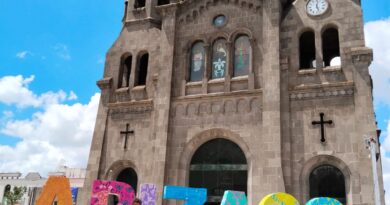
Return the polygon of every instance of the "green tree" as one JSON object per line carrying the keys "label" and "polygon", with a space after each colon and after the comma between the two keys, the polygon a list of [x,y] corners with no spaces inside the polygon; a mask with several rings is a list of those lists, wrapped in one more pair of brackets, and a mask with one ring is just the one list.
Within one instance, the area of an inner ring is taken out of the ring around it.
{"label": "green tree", "polygon": [[12,191],[10,190],[5,193],[5,197],[7,202],[7,204],[11,205],[15,205],[23,196],[26,192],[27,191],[26,187],[14,187]]}

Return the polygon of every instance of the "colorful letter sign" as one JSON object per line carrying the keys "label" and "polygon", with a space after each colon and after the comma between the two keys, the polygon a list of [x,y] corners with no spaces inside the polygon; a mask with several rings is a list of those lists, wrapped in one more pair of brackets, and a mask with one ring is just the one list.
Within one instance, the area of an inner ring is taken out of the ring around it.
{"label": "colorful letter sign", "polygon": [[272,194],[265,196],[259,204],[260,205],[299,205],[299,202],[292,196],[288,194],[284,193],[276,193]]}
{"label": "colorful letter sign", "polygon": [[164,194],[163,198],[165,199],[169,199],[182,200],[186,201],[184,205],[202,205],[206,202],[207,194],[207,189],[201,188],[193,188],[174,186],[165,186],[164,189]]}
{"label": "colorful letter sign", "polygon": [[142,204],[145,205],[155,205],[156,203],[156,185],[154,184],[142,184],[141,187],[141,196]]}
{"label": "colorful letter sign", "polygon": [[119,203],[123,205],[131,205],[135,197],[135,194],[133,188],[129,185],[121,182],[111,181],[100,181],[98,180],[93,182],[91,201],[91,205],[107,205],[108,203],[108,196],[110,195],[114,195],[118,196]]}
{"label": "colorful letter sign", "polygon": [[307,202],[306,205],[342,205],[338,200],[331,198],[326,197],[323,197],[319,198],[314,198]]}
{"label": "colorful letter sign", "polygon": [[224,194],[221,204],[222,205],[247,205],[247,199],[245,193],[246,192],[230,191],[225,191]]}
{"label": "colorful letter sign", "polygon": [[63,176],[50,176],[48,180],[43,188],[42,193],[39,197],[37,201],[37,205],[52,205],[56,197],[57,197],[58,203],[60,205],[72,205],[72,195],[69,181],[70,180]]}

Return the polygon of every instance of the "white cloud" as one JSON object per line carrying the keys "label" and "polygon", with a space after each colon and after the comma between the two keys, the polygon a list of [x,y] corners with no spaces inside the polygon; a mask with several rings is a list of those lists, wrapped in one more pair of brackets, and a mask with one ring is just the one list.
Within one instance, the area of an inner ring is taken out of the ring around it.
{"label": "white cloud", "polygon": [[16,57],[20,59],[25,59],[28,55],[32,55],[33,54],[29,51],[24,50],[26,51],[21,51],[16,54]]}
{"label": "white cloud", "polygon": [[[57,92],[47,92],[40,95],[35,94],[29,89],[29,85],[35,78],[35,76],[31,76],[26,78],[20,75],[16,76],[5,76],[0,79],[0,103],[8,105],[15,105],[20,108],[31,107],[35,107],[35,108],[47,106],[51,104],[54,104],[65,101],[68,95],[65,92],[61,90]],[[72,93],[69,95],[72,96]]]}
{"label": "white cloud", "polygon": [[[365,25],[365,33],[367,46],[373,48],[374,52],[374,60],[370,68],[370,72],[372,76],[374,85],[374,98],[377,103],[383,104],[390,107],[390,41],[386,39],[388,39],[390,35],[390,18],[387,19],[369,22]],[[386,192],[386,202],[390,204],[390,122],[386,121],[388,125],[387,129],[383,133],[385,137],[381,147],[382,161],[383,174],[384,184]]]}
{"label": "white cloud", "polygon": [[[48,92],[41,95],[37,95],[26,86],[33,81],[35,77],[25,78],[21,76],[7,76],[0,79],[0,104],[1,103],[29,106],[40,105],[42,109],[36,110],[31,116],[24,119],[15,119],[14,113],[10,111],[4,111],[0,126],[0,133],[12,137],[19,138],[21,141],[17,143],[15,147],[0,145],[0,172],[9,172],[18,171],[24,173],[37,171],[44,175],[51,171],[54,171],[61,162],[66,161],[68,166],[73,167],[86,167],[100,96],[97,92],[90,100],[87,104],[78,103],[70,104],[63,103],[66,99],[77,100],[77,95],[71,91],[69,96],[63,93]],[[3,81],[13,83],[6,83],[15,95],[11,97],[2,93],[1,92],[5,86]],[[21,101],[27,99],[35,103],[28,103],[22,104],[13,99],[18,99]]]}
{"label": "white cloud", "polygon": [[71,57],[69,49],[67,45],[60,43],[59,43],[54,46],[54,49],[56,53],[56,55],[64,60],[71,60]]}
{"label": "white cloud", "polygon": [[388,193],[390,190],[390,131],[390,121],[388,124],[387,130],[384,141],[382,144],[381,148],[381,152],[382,168],[383,173],[384,187],[386,191],[386,194],[385,199],[387,205],[390,201],[390,194]]}
{"label": "white cloud", "polygon": [[386,104],[390,106],[390,41],[388,40],[390,35],[390,18],[387,19],[369,22],[365,25],[365,33],[367,45],[368,46],[374,49],[374,59],[373,63],[370,68],[370,72],[373,78],[374,86],[374,97],[377,102]]}
{"label": "white cloud", "polygon": [[86,167],[96,116],[100,94],[95,94],[87,105],[78,103],[72,105],[60,104],[53,104],[46,108],[41,112],[35,112],[31,118],[22,120],[9,120],[2,129],[0,133],[10,136],[17,137],[23,139],[15,147],[5,146],[0,146],[0,172],[19,171],[23,173],[34,171],[38,171],[43,174],[54,171],[61,161],[66,161],[68,166],[75,167]]}
{"label": "white cloud", "polygon": [[68,100],[77,100],[78,98],[78,97],[72,90],[69,95]]}

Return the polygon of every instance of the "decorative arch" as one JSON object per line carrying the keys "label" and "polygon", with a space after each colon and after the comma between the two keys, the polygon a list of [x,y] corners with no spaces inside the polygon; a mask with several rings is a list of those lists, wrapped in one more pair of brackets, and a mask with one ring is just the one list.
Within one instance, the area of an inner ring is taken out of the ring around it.
{"label": "decorative arch", "polygon": [[[139,173],[135,165],[131,161],[127,160],[120,160],[113,163],[106,172],[105,175],[104,179],[108,180],[117,181],[129,184],[134,190],[136,194],[137,192],[137,188],[139,184],[139,177],[138,173]],[[113,205],[118,203],[118,197],[114,195],[109,195],[108,203],[109,205]],[[130,177],[130,179],[128,178],[126,177]]]}
{"label": "decorative arch", "polygon": [[248,182],[248,170],[247,161],[245,155],[239,146],[235,143],[229,140],[222,138],[217,138],[208,141],[201,145],[196,151],[191,159],[189,179],[189,187],[207,188],[208,199],[205,205],[220,205],[225,190],[233,190],[247,192]]}
{"label": "decorative arch", "polygon": [[318,167],[322,165],[330,165],[340,170],[344,176],[345,183],[345,187],[346,199],[349,204],[352,204],[352,195],[351,191],[352,183],[351,179],[352,173],[349,168],[347,164],[340,159],[334,156],[328,155],[318,155],[306,161],[302,169],[300,177],[301,191],[301,200],[304,201],[308,201],[310,197],[310,184],[309,180],[311,172]]}
{"label": "decorative arch", "polygon": [[331,28],[339,30],[340,26],[340,24],[336,22],[333,22],[329,23],[325,25],[321,28],[321,34],[323,34],[326,30]]}
{"label": "decorative arch", "polygon": [[4,189],[3,196],[4,197],[7,192],[10,191],[11,191],[11,185],[9,184],[7,184]]}
{"label": "decorative arch", "polygon": [[297,30],[296,34],[296,38],[299,39],[302,34],[306,32],[311,32],[315,33],[315,30],[313,28],[309,27],[304,27],[302,28]]}
{"label": "decorative arch", "polygon": [[114,162],[107,170],[105,174],[104,179],[109,180],[114,180],[117,178],[121,171],[127,168],[132,168],[136,173],[140,173],[135,165],[135,164],[128,160],[121,160]]}
{"label": "decorative arch", "polygon": [[[228,1],[218,0],[220,1],[214,0],[201,1],[197,0],[185,0],[181,2],[181,6],[179,12],[180,13],[179,18],[179,22],[181,23],[186,22],[190,22],[196,20],[196,18],[200,16],[201,15],[193,15],[195,10],[197,14],[201,14],[206,10],[210,9],[210,7],[215,5],[218,3],[231,4],[236,5],[255,13],[259,11],[261,9],[261,5],[258,1],[252,0],[242,0]],[[185,19],[186,21],[183,20]]]}
{"label": "decorative arch", "polygon": [[253,34],[251,30],[247,28],[239,28],[234,31],[234,32],[229,35],[228,40],[230,42],[234,42],[238,37],[243,35],[247,35],[251,41],[252,45],[254,40]]}
{"label": "decorative arch", "polygon": [[[236,133],[229,130],[218,128],[213,128],[215,129],[210,129],[199,133],[192,138],[185,146],[180,156],[179,167],[180,171],[178,175],[179,179],[185,179],[183,186],[184,185],[188,184],[189,180],[189,173],[190,163],[193,156],[196,151],[200,146],[209,141],[214,139],[221,138],[229,140],[233,142],[238,145],[243,152],[246,158],[248,166],[248,180],[251,175],[251,167],[252,155],[250,151],[249,147],[240,135]],[[250,193],[250,186],[248,186],[248,193]]]}
{"label": "decorative arch", "polygon": [[220,31],[216,33],[211,36],[210,36],[208,40],[209,44],[213,44],[216,40],[220,39],[224,39],[228,42],[230,42],[229,39],[229,35],[228,33],[223,31]]}

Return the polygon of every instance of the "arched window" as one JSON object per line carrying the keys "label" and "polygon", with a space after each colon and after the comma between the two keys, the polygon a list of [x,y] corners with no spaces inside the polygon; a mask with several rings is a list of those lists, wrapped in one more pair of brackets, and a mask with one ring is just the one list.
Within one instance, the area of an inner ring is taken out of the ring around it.
{"label": "arched window", "polygon": [[[121,182],[128,184],[133,188],[135,193],[137,193],[137,187],[138,179],[137,174],[134,169],[130,168],[125,168],[120,172],[116,178],[116,181]],[[109,200],[108,198],[109,205],[116,205],[119,201],[118,196],[114,195],[109,195]]]}
{"label": "arched window", "polygon": [[137,76],[136,86],[142,85],[146,85],[146,82],[148,70],[148,65],[149,55],[148,53],[144,53],[139,59],[138,65]]}
{"label": "arched window", "polygon": [[2,204],[8,204],[6,200],[5,195],[7,192],[11,191],[11,186],[10,185],[6,185],[3,193],[3,201],[2,202],[0,201]]}
{"label": "arched window", "polygon": [[338,30],[335,28],[327,28],[322,34],[322,41],[323,55],[324,65],[327,66],[337,66],[341,64],[340,61],[340,54],[339,37]]}
{"label": "arched window", "polygon": [[191,62],[189,80],[192,82],[196,81],[200,81],[202,80],[205,66],[205,54],[204,43],[202,42],[197,42],[192,46],[191,53]]}
{"label": "arched window", "polygon": [[224,78],[225,76],[227,65],[227,51],[226,40],[224,39],[219,39],[215,41],[213,45],[212,60],[212,73],[211,78],[213,79]]}
{"label": "arched window", "polygon": [[248,75],[249,73],[250,68],[251,64],[251,60],[252,56],[251,57],[252,50],[250,41],[248,36],[242,35],[244,36],[240,36],[235,40],[234,49],[234,69],[233,76],[241,76]]}
{"label": "arched window", "polygon": [[219,205],[225,190],[231,190],[247,192],[247,172],[248,168],[246,158],[243,152],[238,145],[229,140],[217,138],[207,142],[201,146],[199,148],[195,153],[192,158],[190,167],[189,186],[192,187],[208,188],[208,196],[206,205]]}
{"label": "arched window", "polygon": [[128,54],[129,55],[126,55],[122,56],[121,61],[119,73],[118,82],[118,87],[120,88],[125,87],[129,87],[130,82],[130,78],[132,63],[132,56]]}
{"label": "arched window", "polygon": [[11,186],[10,185],[6,185],[4,190],[3,197],[7,192],[11,191]]}
{"label": "arched window", "polygon": [[158,0],[158,5],[163,5],[168,4],[171,2],[168,0]]}
{"label": "arched window", "polygon": [[145,4],[146,0],[135,0],[134,4],[134,8],[137,9],[137,8],[141,8],[145,7]]}
{"label": "arched window", "polygon": [[337,168],[333,166],[329,165],[323,165],[316,168],[311,172],[309,180],[310,186],[310,198],[323,197],[328,197],[336,199],[342,203],[342,204],[346,204],[346,198],[345,179],[343,173]]}
{"label": "arched window", "polygon": [[303,69],[315,68],[316,56],[315,40],[315,36],[314,32],[310,31],[305,31],[307,32],[302,33],[300,37],[299,44],[300,64],[300,68]]}

